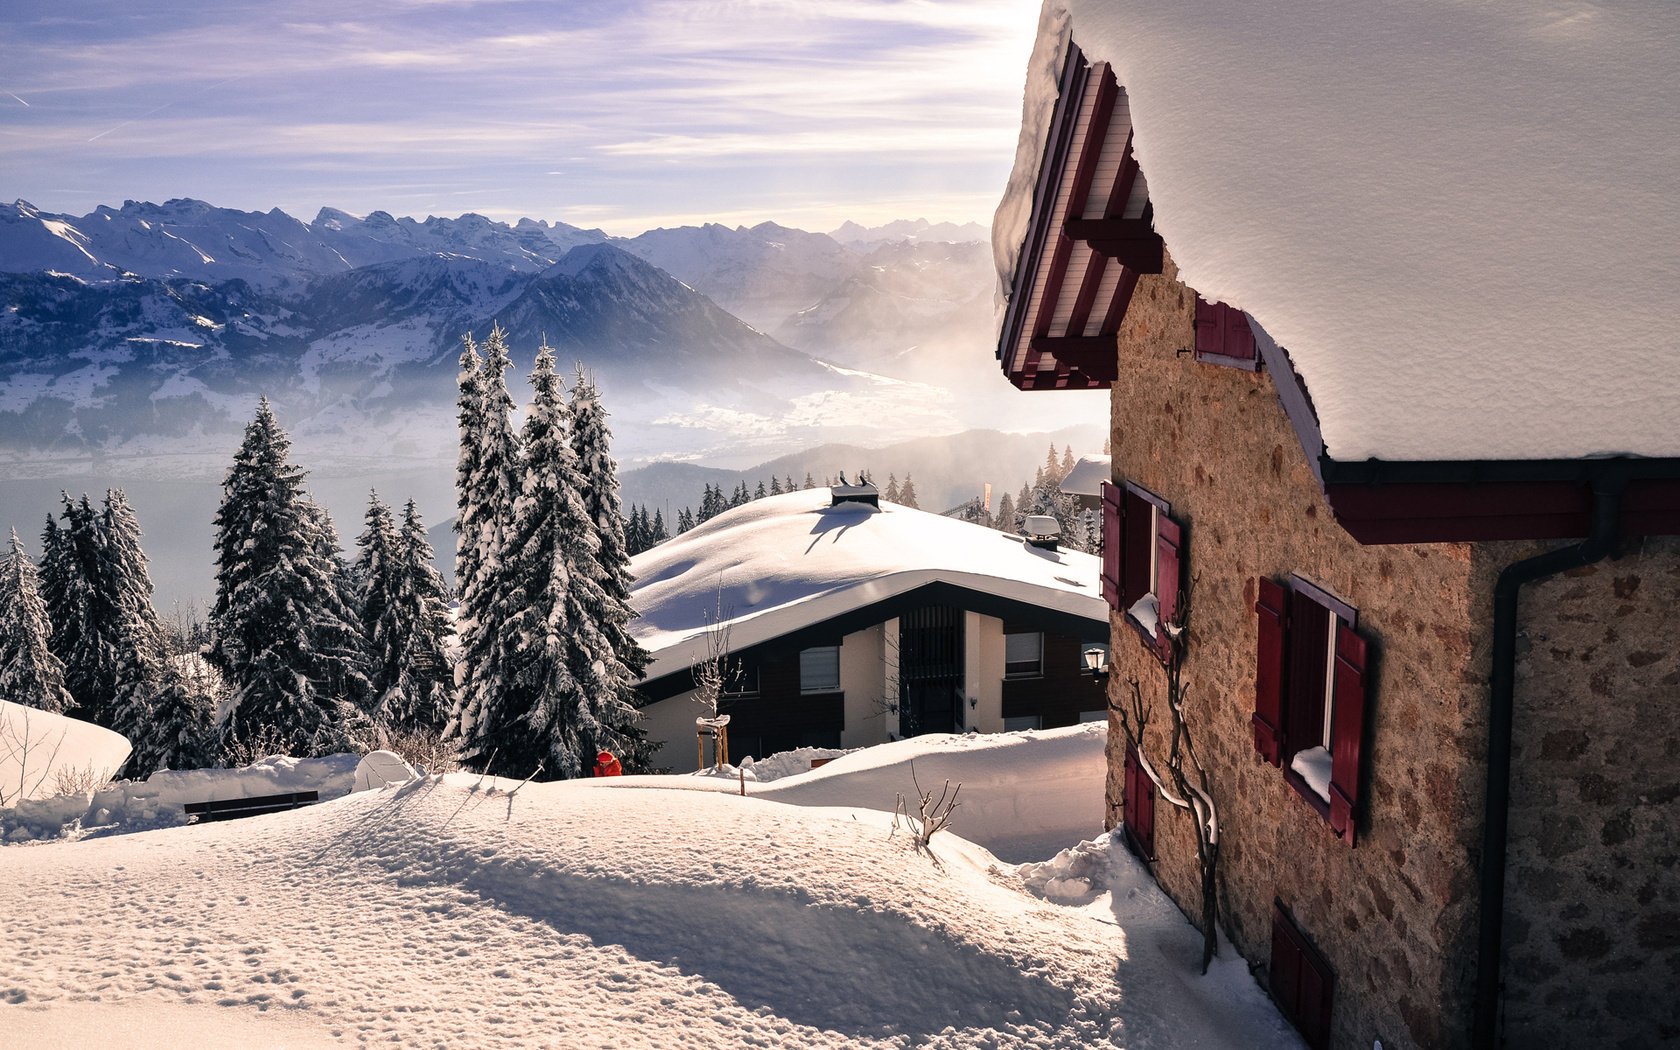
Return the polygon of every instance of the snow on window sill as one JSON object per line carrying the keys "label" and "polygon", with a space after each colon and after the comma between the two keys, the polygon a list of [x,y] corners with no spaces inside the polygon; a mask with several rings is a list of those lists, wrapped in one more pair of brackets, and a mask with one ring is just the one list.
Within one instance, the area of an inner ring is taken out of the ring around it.
{"label": "snow on window sill", "polygon": [[1328,804],[1332,769],[1332,755],[1326,748],[1320,746],[1305,749],[1296,753],[1291,763],[1291,770],[1298,774],[1303,783]]}
{"label": "snow on window sill", "polygon": [[1158,633],[1159,617],[1158,598],[1152,593],[1139,598],[1126,612],[1127,617],[1141,633],[1148,644],[1153,646]]}

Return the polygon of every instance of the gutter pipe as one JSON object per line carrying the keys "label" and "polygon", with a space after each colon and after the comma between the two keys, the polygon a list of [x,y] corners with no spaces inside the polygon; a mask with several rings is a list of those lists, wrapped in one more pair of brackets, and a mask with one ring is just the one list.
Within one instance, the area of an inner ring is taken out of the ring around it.
{"label": "gutter pipe", "polygon": [[1593,471],[1591,481],[1593,496],[1591,530],[1585,541],[1510,564],[1502,570],[1495,584],[1484,828],[1480,876],[1480,902],[1472,1045],[1479,1050],[1494,1050],[1499,1044],[1499,1018],[1505,885],[1507,862],[1509,800],[1518,600],[1522,585],[1574,568],[1598,562],[1611,552],[1620,524],[1622,494],[1628,480],[1625,465],[1618,463]]}

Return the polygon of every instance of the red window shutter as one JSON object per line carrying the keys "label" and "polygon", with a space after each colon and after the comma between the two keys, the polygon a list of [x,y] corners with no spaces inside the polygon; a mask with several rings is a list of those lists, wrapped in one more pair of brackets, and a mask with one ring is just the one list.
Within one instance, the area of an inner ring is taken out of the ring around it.
{"label": "red window shutter", "polygon": [[1351,846],[1354,842],[1361,760],[1361,751],[1366,693],[1365,680],[1368,652],[1367,641],[1344,623],[1339,623],[1337,628],[1333,695],[1332,762],[1330,793],[1330,823],[1333,832]]}
{"label": "red window shutter", "polygon": [[1176,618],[1178,596],[1181,585],[1181,556],[1182,526],[1164,513],[1158,516],[1156,543],[1157,547],[1157,580],[1156,585],[1159,623],[1157,636],[1164,655],[1166,644],[1165,626]]}
{"label": "red window shutter", "polygon": [[1120,609],[1129,609],[1150,590],[1151,583],[1149,579],[1150,551],[1154,536],[1150,529],[1152,504],[1135,492],[1127,491],[1124,495],[1122,511],[1120,579]]}
{"label": "red window shutter", "polygon": [[1334,987],[1334,977],[1327,960],[1307,941],[1279,901],[1274,901],[1269,979],[1269,988],[1281,1011],[1297,1025],[1308,1047],[1318,1050],[1329,1047]]}
{"label": "red window shutter", "polygon": [[1280,765],[1285,742],[1282,730],[1282,708],[1286,670],[1285,659],[1288,623],[1286,609],[1287,592],[1282,585],[1263,577],[1258,579],[1258,596],[1255,606],[1258,617],[1258,648],[1256,668],[1256,693],[1253,720],[1256,749],[1266,761],[1275,766]]}
{"label": "red window shutter", "polygon": [[1195,301],[1194,331],[1195,335],[1195,353],[1198,358],[1210,354],[1218,355],[1223,353],[1223,336],[1220,313],[1221,305],[1208,303],[1198,295]]}
{"label": "red window shutter", "polygon": [[1209,304],[1198,296],[1194,324],[1195,344],[1194,349],[1197,360],[1238,367],[1253,368],[1256,357],[1254,336],[1246,313],[1224,303]]}
{"label": "red window shutter", "polygon": [[1100,488],[1102,511],[1102,595],[1110,608],[1118,611],[1122,610],[1121,600],[1122,500],[1123,490],[1109,482],[1103,482]]}

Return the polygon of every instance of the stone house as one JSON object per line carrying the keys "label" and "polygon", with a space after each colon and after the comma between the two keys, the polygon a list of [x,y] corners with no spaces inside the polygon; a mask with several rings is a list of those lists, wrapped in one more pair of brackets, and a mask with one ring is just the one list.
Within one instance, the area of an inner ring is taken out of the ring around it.
{"label": "stone house", "polygon": [[1105,686],[1084,668],[1084,649],[1106,649],[1108,625],[1095,556],[880,500],[873,486],[848,486],[775,495],[732,509],[633,559],[633,633],[653,657],[639,690],[645,699],[643,727],[660,746],[654,764],[680,773],[697,769],[696,718],[713,715],[696,697],[696,670],[718,646],[727,648],[728,679],[716,713],[729,715],[728,744],[732,761],[805,747],[855,748],[928,733],[1053,728],[1106,718]]}
{"label": "stone house", "polygon": [[[1186,240],[1212,276],[1253,296],[1221,302],[1175,259],[1173,216],[1152,198],[1139,156],[1162,189],[1228,157],[1152,120],[1148,98],[1181,107],[1197,76],[1142,78],[1149,91],[1127,92],[1127,77],[1175,39],[1159,16],[1129,6],[1049,0],[1040,24],[1015,175],[994,229],[1004,310],[997,355],[1007,378],[1021,390],[1110,389],[1112,474],[1104,487],[1104,591],[1111,622],[1108,818],[1193,921],[1202,913],[1195,816],[1162,801],[1168,624],[1181,626],[1185,717],[1217,807],[1220,936],[1243,954],[1312,1047],[1647,1047],[1680,1042],[1680,704],[1680,411],[1672,371],[1633,360],[1669,422],[1612,455],[1552,450],[1561,432],[1590,450],[1619,420],[1583,406],[1589,383],[1554,382],[1521,421],[1501,409],[1502,376],[1466,374],[1501,432],[1426,433],[1424,392],[1361,364],[1351,345],[1313,354],[1283,348],[1267,327],[1274,304],[1288,327],[1292,291],[1264,271],[1298,252],[1287,229],[1227,216],[1235,250],[1186,221]],[[1133,754],[1121,720],[1133,681],[1154,716]],[[1363,409],[1390,422],[1393,458],[1366,452]],[[1357,276],[1299,294],[1361,295]],[[1637,318],[1622,317],[1593,346],[1614,343]],[[1335,145],[1334,129],[1314,128],[1314,150]],[[1429,242],[1387,246],[1427,258]],[[1291,326],[1309,340],[1323,329],[1310,321]],[[1234,13],[1229,34],[1252,30]]]}

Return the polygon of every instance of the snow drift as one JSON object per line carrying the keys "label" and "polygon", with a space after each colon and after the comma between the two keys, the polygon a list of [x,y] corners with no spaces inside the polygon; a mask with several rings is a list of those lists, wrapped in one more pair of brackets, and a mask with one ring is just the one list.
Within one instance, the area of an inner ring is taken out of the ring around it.
{"label": "snow drift", "polygon": [[93,724],[0,699],[0,806],[53,797],[72,787],[93,786],[109,780],[125,763],[131,751],[129,741],[118,733]]}

